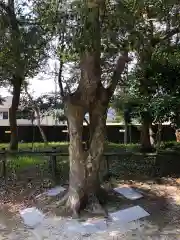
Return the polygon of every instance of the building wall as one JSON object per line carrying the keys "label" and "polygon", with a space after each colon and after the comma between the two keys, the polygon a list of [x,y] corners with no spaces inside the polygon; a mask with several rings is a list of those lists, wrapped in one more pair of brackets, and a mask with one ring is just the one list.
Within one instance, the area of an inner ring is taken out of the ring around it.
{"label": "building wall", "polygon": [[[12,98],[13,97],[9,96],[5,98],[5,100],[1,106],[0,104],[0,126],[9,126],[9,110],[10,106],[11,106]],[[53,116],[45,116],[41,121],[41,125],[48,125],[52,126],[56,124],[55,119],[54,120]],[[17,124],[18,126],[23,125],[23,126],[26,125],[32,125],[32,124],[31,120],[25,119],[17,119]],[[6,118],[3,119],[3,113],[7,113],[6,114],[8,117],[8,118],[4,119]],[[34,123],[34,125],[37,125],[37,120],[35,120]],[[61,124],[63,123],[58,123]]]}
{"label": "building wall", "polygon": [[[1,107],[0,105],[0,126],[8,126],[9,124],[9,108]],[[5,115],[7,115],[7,116],[6,120],[5,117],[4,119]]]}
{"label": "building wall", "polygon": [[[51,126],[55,125],[55,120],[52,118],[54,117],[48,116],[44,118],[43,118],[41,122],[41,125],[47,125]],[[28,125],[32,125],[32,122],[30,120],[26,119],[17,119],[17,125],[20,126]],[[0,119],[0,126],[9,126],[9,119]],[[33,124],[33,125],[37,125],[37,121],[35,120]],[[1,114],[1,110],[0,108],[0,112]]]}

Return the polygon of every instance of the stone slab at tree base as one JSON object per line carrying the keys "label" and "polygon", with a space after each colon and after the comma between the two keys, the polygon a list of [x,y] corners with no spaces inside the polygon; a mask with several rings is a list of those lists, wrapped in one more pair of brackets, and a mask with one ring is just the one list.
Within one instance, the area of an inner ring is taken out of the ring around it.
{"label": "stone slab at tree base", "polygon": [[133,189],[129,187],[122,187],[120,188],[114,188],[114,191],[122,195],[128,199],[131,200],[135,200],[139,199],[143,197],[144,196]]}
{"label": "stone slab at tree base", "polygon": [[115,225],[118,227],[124,226],[124,230],[125,232],[129,230],[128,224],[131,222],[138,220],[145,217],[149,216],[149,213],[139,206],[136,206],[115,212],[110,214],[111,219],[112,217],[112,222],[108,222],[104,219],[93,220],[93,219],[87,221],[82,223],[75,220],[68,223],[67,223],[66,227],[67,231],[71,231],[75,233],[78,233],[82,235],[89,235],[102,232],[109,231],[112,226]]}
{"label": "stone slab at tree base", "polygon": [[43,196],[54,197],[58,195],[66,190],[64,187],[60,186],[56,186],[56,187],[50,189],[36,196],[36,199],[38,199],[42,197]]}
{"label": "stone slab at tree base", "polygon": [[30,208],[27,208],[23,210],[20,211],[20,214],[23,220],[25,225],[30,228],[34,228],[43,222],[44,218],[44,214],[36,208],[34,207]]}
{"label": "stone slab at tree base", "polygon": [[66,189],[65,188],[60,186],[57,186],[53,188],[48,190],[49,191],[45,192],[46,195],[51,197],[56,196],[65,191]]}
{"label": "stone slab at tree base", "polygon": [[114,220],[112,221],[117,221],[121,223],[122,221],[122,223],[126,223],[138,220],[145,217],[149,216],[150,214],[144,210],[144,209],[139,206],[134,206],[132,207],[115,212],[110,214],[110,217]]}
{"label": "stone slab at tree base", "polygon": [[102,219],[95,222],[88,222],[88,221],[81,223],[77,221],[70,221],[66,226],[67,231],[72,231],[70,232],[78,233],[84,236],[85,235],[90,235],[96,233],[102,232],[107,230],[107,225],[104,220],[105,219]]}

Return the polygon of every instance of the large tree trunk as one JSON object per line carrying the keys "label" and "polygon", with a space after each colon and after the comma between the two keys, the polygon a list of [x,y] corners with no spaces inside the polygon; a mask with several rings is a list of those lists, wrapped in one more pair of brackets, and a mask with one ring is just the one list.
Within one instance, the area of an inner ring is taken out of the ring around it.
{"label": "large tree trunk", "polygon": [[[112,76],[112,82],[108,88],[104,88],[101,82],[101,55],[100,51],[101,47],[101,33],[100,14],[104,1],[88,0],[87,3],[88,15],[83,21],[86,36],[92,36],[86,39],[85,49],[81,55],[80,67],[81,69],[81,77],[77,89],[74,93],[66,95],[62,94],[65,105],[65,110],[68,121],[69,135],[70,139],[69,154],[70,165],[69,182],[69,189],[67,194],[63,199],[67,200],[66,208],[76,216],[80,213],[80,210],[88,206],[97,207],[102,210],[101,206],[102,202],[102,195],[99,177],[100,164],[104,150],[105,134],[106,120],[108,104],[116,87],[121,74],[125,68],[125,64],[130,60],[126,51],[118,60],[116,67]],[[89,124],[90,136],[88,149],[84,150],[82,140],[84,115],[89,112],[90,120]]]}
{"label": "large tree trunk", "polygon": [[141,148],[143,152],[147,152],[152,151],[153,148],[151,144],[150,133],[151,120],[150,116],[148,112],[143,112],[142,115],[142,120],[141,137]]}
{"label": "large tree trunk", "polygon": [[22,43],[21,36],[19,26],[19,20],[17,20],[15,10],[15,1],[13,0],[8,0],[7,2],[7,6],[5,10],[6,11],[9,18],[9,22],[11,27],[10,29],[11,29],[9,34],[12,42],[12,46],[11,50],[12,56],[14,60],[14,71],[12,75],[13,96],[11,107],[9,110],[9,120],[11,133],[10,146],[9,145],[10,150],[17,150],[18,148],[18,137],[17,124],[16,115],[19,104],[21,90],[21,86],[24,79],[24,65],[22,61],[21,52],[21,41]]}
{"label": "large tree trunk", "polygon": [[11,133],[10,146],[9,145],[10,150],[17,150],[18,148],[18,137],[17,122],[16,115],[19,104],[20,98],[21,86],[22,85],[18,83],[19,81],[19,79],[14,79],[15,82],[16,80],[16,85],[14,85],[13,90],[13,95],[12,102],[11,106],[9,110],[9,120]]}
{"label": "large tree trunk", "polygon": [[128,124],[129,123],[125,122],[124,129],[124,144],[128,144],[129,140],[128,142],[129,132],[129,130],[128,132],[129,128]]}
{"label": "large tree trunk", "polygon": [[106,120],[107,104],[103,106],[100,100],[95,103],[97,104],[92,104],[89,111],[90,117],[90,136],[89,149],[86,151],[84,151],[82,143],[83,122],[85,113],[84,109],[80,107],[74,105],[68,104],[67,114],[69,126],[70,144],[69,148],[70,162],[69,187],[68,199],[67,204],[68,209],[76,216],[79,214],[80,210],[86,207],[86,206],[91,207],[91,210],[96,210],[93,208],[97,208],[102,211],[100,204],[102,203],[101,194],[101,190],[99,176],[100,163],[104,149],[105,136]]}
{"label": "large tree trunk", "polygon": [[156,141],[155,136],[155,132],[154,134],[152,123],[150,123],[149,130],[150,138],[150,142],[152,147],[155,147],[155,143]]}
{"label": "large tree trunk", "polygon": [[161,137],[162,133],[162,123],[158,123],[158,127],[156,137],[157,141],[156,139],[156,146],[157,150],[159,150],[161,145],[161,139],[162,135]]}
{"label": "large tree trunk", "polygon": [[[96,66],[95,56],[87,54],[83,60],[81,67],[82,77],[78,88],[75,93],[71,94],[64,98],[65,106],[65,111],[68,121],[69,135],[70,139],[69,152],[70,167],[69,178],[69,187],[68,192],[63,199],[62,202],[67,200],[66,209],[71,212],[74,216],[78,216],[80,210],[90,206],[91,212],[95,209],[107,216],[107,211],[102,207],[103,201],[108,199],[101,193],[104,193],[100,186],[100,181],[99,177],[100,165],[104,149],[106,124],[106,120],[108,104],[113,93],[118,79],[124,68],[125,64],[128,60],[126,55],[119,58],[113,77],[113,81],[109,88],[104,88],[101,82],[100,71],[97,71],[97,64]],[[84,150],[82,140],[84,116],[88,112],[90,117],[89,126],[90,137],[89,140],[88,149]]]}

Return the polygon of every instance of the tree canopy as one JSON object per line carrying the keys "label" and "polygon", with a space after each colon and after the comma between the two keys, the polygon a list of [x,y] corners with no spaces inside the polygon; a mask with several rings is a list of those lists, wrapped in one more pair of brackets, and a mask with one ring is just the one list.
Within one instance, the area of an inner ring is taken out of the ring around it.
{"label": "tree canopy", "polygon": [[[138,118],[142,125],[141,132],[141,139],[142,149],[151,150],[150,131],[153,123],[161,124],[170,119],[178,125],[179,113],[179,63],[180,3],[176,0],[164,0],[160,1],[150,0],[124,0],[120,1],[92,0],[83,1],[77,0],[70,1],[60,0],[46,0],[18,1],[9,0],[8,3],[0,1],[0,79],[1,84],[10,84],[13,88],[13,99],[10,111],[10,122],[12,135],[11,148],[17,148],[17,135],[16,112],[20,102],[20,93],[26,85],[27,79],[36,75],[41,69],[47,58],[54,58],[59,61],[59,68],[57,72],[60,92],[58,96],[61,100],[59,107],[63,106],[67,120],[70,142],[69,152],[70,158],[69,190],[65,197],[67,209],[76,215],[88,204],[92,205],[96,202],[101,206],[101,188],[99,178],[100,163],[104,149],[107,112],[111,100],[115,92],[115,106],[121,108],[124,112],[125,123],[130,123],[132,117]],[[41,110],[53,108],[54,100],[50,97],[47,102],[43,100],[48,96],[42,96],[35,101],[29,96],[30,103],[38,112],[41,105]],[[88,114],[89,118],[88,127],[89,131],[88,148],[84,150],[82,141],[84,117]],[[129,62],[135,59],[136,63],[130,71],[127,70]]]}

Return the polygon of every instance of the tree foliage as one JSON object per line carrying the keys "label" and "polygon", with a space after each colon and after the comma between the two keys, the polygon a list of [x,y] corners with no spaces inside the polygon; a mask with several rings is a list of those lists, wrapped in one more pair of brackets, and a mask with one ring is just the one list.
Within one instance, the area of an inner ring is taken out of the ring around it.
{"label": "tree foliage", "polygon": [[140,116],[142,111],[146,110],[151,114],[153,123],[158,124],[158,123],[169,122],[169,121],[177,126],[179,125],[179,120],[180,94],[180,79],[180,66],[179,62],[180,52],[179,45],[172,43],[169,47],[163,46],[154,51],[152,55],[152,58],[147,67],[145,71],[146,76],[149,82],[148,95],[147,97],[142,95],[139,89],[140,82],[136,76],[136,68],[130,73],[126,88],[127,90],[123,96],[122,92],[121,95],[116,94],[114,101],[114,105],[117,109],[121,109],[128,108],[133,119],[133,117],[140,120]]}
{"label": "tree foliage", "polygon": [[[1,80],[7,80],[11,82],[17,68],[17,64],[19,64],[21,68],[24,78],[28,77],[32,77],[37,74],[47,58],[48,53],[46,48],[48,43],[49,37],[46,33],[42,28],[37,18],[33,12],[32,8],[27,1],[17,1],[14,7],[15,9],[13,14],[13,11],[6,11],[6,8],[11,10],[11,7],[2,2],[0,6],[0,43],[1,41],[0,48],[0,73]],[[16,28],[14,29],[12,28],[11,19],[13,15],[13,22],[15,20]]]}
{"label": "tree foliage", "polygon": [[21,110],[28,113],[27,119],[28,118],[32,120],[32,117],[34,117],[33,121],[34,120],[35,120],[37,116],[36,115],[36,108],[38,108],[40,115],[41,121],[42,121],[44,117],[48,116],[57,117],[57,119],[62,118],[64,115],[63,106],[64,108],[60,95],[56,96],[54,93],[44,94],[37,97],[34,97],[31,93],[27,92],[22,92],[21,96],[20,105],[20,110]]}

